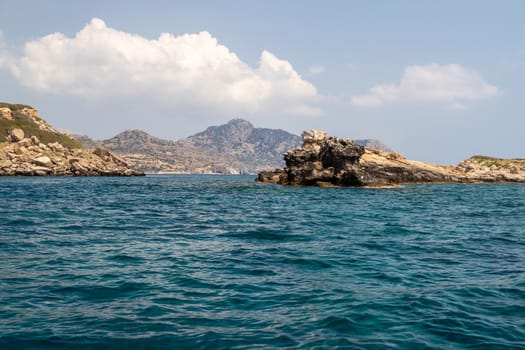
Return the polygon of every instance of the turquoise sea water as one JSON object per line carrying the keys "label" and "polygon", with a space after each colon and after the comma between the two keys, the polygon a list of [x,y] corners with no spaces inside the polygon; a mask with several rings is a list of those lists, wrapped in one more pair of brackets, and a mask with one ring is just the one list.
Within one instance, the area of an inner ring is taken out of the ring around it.
{"label": "turquoise sea water", "polygon": [[281,187],[255,183],[250,176],[150,176],[143,178],[0,178],[0,349],[111,349],[264,349],[268,348],[431,349],[525,349],[525,185],[412,185],[391,189]]}

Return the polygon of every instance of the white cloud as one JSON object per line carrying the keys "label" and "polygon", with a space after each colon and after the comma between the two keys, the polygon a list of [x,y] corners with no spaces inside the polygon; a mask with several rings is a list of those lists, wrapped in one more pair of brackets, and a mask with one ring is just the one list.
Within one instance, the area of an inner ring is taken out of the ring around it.
{"label": "white cloud", "polygon": [[497,96],[501,93],[498,88],[486,82],[480,73],[472,69],[455,64],[442,65],[436,64],[416,65],[407,67],[399,85],[391,84],[383,84],[372,87],[369,94],[352,96],[351,101],[352,105],[370,107],[379,106],[389,102],[406,101],[444,102],[454,109],[466,109],[465,101],[481,99]]}
{"label": "white cloud", "polygon": [[324,66],[320,65],[315,65],[317,66],[310,66],[308,69],[310,73],[316,75],[324,73],[326,70],[326,68]]}
{"label": "white cloud", "polygon": [[95,18],[72,38],[60,33],[54,33],[25,44],[23,56],[14,60],[10,67],[11,72],[26,86],[41,92],[73,95],[100,100],[143,98],[151,98],[169,106],[176,106],[206,108],[215,112],[252,114],[259,113],[270,113],[276,111],[292,114],[311,115],[320,114],[320,110],[309,103],[318,96],[315,86],[301,77],[288,61],[279,59],[270,52],[262,51],[258,67],[254,68],[239,59],[237,55],[221,44],[208,32],[176,36],[166,33],[161,34],[158,39],[152,40],[108,27],[101,19]]}

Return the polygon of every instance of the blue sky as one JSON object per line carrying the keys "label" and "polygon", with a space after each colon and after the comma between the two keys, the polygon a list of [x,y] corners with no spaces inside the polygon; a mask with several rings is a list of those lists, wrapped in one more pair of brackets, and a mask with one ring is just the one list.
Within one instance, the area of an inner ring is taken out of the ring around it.
{"label": "blue sky", "polygon": [[87,2],[0,0],[0,100],[31,104],[54,126],[98,138],[108,138],[125,129],[138,128],[163,138],[177,139],[240,116],[261,127],[280,128],[299,134],[303,129],[318,128],[338,136],[377,138],[410,158],[448,164],[455,163],[474,154],[484,154],[501,157],[525,157],[525,96],[522,85],[525,79],[525,1],[307,1],[91,1]]}

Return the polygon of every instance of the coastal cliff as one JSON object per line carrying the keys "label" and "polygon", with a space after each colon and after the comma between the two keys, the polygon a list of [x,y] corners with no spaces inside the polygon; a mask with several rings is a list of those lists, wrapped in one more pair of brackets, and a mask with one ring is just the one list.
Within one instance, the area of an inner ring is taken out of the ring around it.
{"label": "coastal cliff", "polygon": [[260,172],[256,181],[286,185],[321,186],[364,186],[375,187],[390,186],[405,183],[468,183],[491,182],[525,182],[525,159],[505,160],[487,157],[477,156],[468,159],[462,162],[457,166],[445,166],[410,160],[397,153],[373,149],[361,146],[352,140],[347,138],[330,137],[324,132],[313,130],[302,134],[303,142],[302,147],[287,152],[284,157],[287,167],[273,171]]}
{"label": "coastal cliff", "polygon": [[39,117],[37,110],[29,106],[4,103],[0,103],[0,176],[9,176],[13,175],[30,176],[137,176],[145,174],[128,168],[126,163],[105,150],[101,149],[90,150],[84,149],[82,145],[65,134],[59,132],[48,124],[45,120]]}

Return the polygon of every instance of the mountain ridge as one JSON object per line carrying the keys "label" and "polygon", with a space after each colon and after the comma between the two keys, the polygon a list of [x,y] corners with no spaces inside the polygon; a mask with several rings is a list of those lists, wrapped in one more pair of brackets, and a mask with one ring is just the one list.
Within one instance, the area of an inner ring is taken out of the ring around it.
{"label": "mountain ridge", "polygon": [[86,136],[74,135],[76,140],[83,143],[86,147],[102,147],[117,154],[135,168],[151,173],[226,173],[230,174],[249,173],[255,173],[259,170],[278,167],[282,161],[282,154],[300,143],[300,137],[279,129],[256,128],[247,120],[237,118],[229,121],[225,124],[210,127],[193,135],[177,140],[168,140],[159,138],[140,130],[126,130],[106,140],[95,141]]}
{"label": "mountain ridge", "polygon": [[[127,129],[111,138],[99,141],[95,141],[86,136],[75,135],[75,139],[88,148],[102,147],[118,155],[135,168],[150,173],[226,173],[230,174],[249,173],[256,173],[262,170],[274,169],[283,166],[282,155],[291,149],[298,147],[301,143],[301,137],[280,129],[260,128],[255,126],[247,120],[240,118],[234,118],[224,124],[211,126],[202,131],[178,140],[170,140],[159,138],[139,129]],[[383,147],[385,151],[392,151],[378,140],[365,139],[355,141],[365,146]]]}

